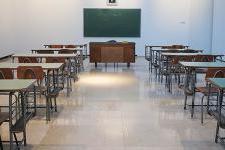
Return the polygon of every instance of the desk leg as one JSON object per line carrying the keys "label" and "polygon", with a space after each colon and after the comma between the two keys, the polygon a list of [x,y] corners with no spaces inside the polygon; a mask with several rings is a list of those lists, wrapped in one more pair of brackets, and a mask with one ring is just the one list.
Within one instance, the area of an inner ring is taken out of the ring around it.
{"label": "desk leg", "polygon": [[127,67],[129,68],[130,67],[130,63],[127,63]]}
{"label": "desk leg", "polygon": [[221,122],[221,113],[223,98],[223,89],[220,89],[219,98],[219,106],[218,107],[220,108],[217,108],[217,111],[219,111],[218,114],[219,112],[218,116],[219,115],[217,122],[216,134],[215,138],[215,142],[217,143],[219,138],[220,138],[219,134],[219,130]]}
{"label": "desk leg", "polygon": [[9,96],[9,129],[10,143],[10,150],[14,149],[13,148],[13,140],[12,125],[12,93],[10,93]]}
{"label": "desk leg", "polygon": [[25,106],[26,108],[25,103],[27,102],[25,102],[27,97],[26,93],[27,94],[26,92],[21,92],[21,100],[22,110],[23,124],[23,134],[24,146],[28,145],[27,144],[26,137],[26,127],[27,119],[25,114],[26,114],[25,110],[26,112],[25,108],[26,110]]}
{"label": "desk leg", "polygon": [[95,62],[95,68],[97,68],[97,62]]}
{"label": "desk leg", "polygon": [[191,108],[192,106],[191,111],[191,118],[193,118],[194,113],[194,109],[195,101],[194,103],[195,99],[195,88],[196,78],[196,74],[193,70],[192,78],[191,76],[192,80],[192,85],[191,86],[193,94],[192,99],[192,101]]}
{"label": "desk leg", "polygon": [[[50,97],[49,99],[50,87],[51,89],[50,84],[50,70],[47,70],[47,80],[46,87],[47,85],[46,98],[46,120],[47,122],[50,121],[50,110],[49,101]],[[53,82],[54,84],[54,81]]]}

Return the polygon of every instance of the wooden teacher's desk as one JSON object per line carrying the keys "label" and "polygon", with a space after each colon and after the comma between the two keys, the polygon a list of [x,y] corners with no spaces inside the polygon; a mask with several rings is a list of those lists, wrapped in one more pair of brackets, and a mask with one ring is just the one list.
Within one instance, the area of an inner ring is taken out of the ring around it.
{"label": "wooden teacher's desk", "polygon": [[131,42],[124,43],[122,42],[91,42],[89,43],[90,51],[90,63],[95,63],[95,67],[97,67],[97,63],[127,63],[128,68],[130,65],[130,63],[134,63],[135,61],[135,43]]}

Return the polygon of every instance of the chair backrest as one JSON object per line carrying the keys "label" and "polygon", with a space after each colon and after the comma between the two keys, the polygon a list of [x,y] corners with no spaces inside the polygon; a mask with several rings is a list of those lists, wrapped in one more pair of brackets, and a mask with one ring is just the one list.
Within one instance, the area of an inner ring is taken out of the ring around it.
{"label": "chair backrest", "polygon": [[38,63],[37,59],[33,57],[18,57],[18,62],[21,63]]}
{"label": "chair backrest", "polygon": [[176,64],[180,63],[178,62],[180,61],[184,61],[191,62],[193,57],[189,55],[190,56],[179,56],[173,57],[172,61],[171,62],[173,65]]}
{"label": "chair backrest", "polygon": [[161,49],[172,49],[172,47],[170,46],[161,46]]}
{"label": "chair backrest", "polygon": [[13,73],[12,69],[8,68],[0,68],[0,79],[13,79]]}
{"label": "chair backrest", "polygon": [[46,63],[65,63],[65,58],[59,57],[47,57],[46,59]]}
{"label": "chair backrest", "polygon": [[210,55],[197,55],[196,57],[195,55],[194,61],[197,62],[213,62],[214,60],[214,56]]}
{"label": "chair backrest", "polygon": [[0,79],[5,79],[4,73],[0,70]]}
{"label": "chair backrest", "polygon": [[225,68],[208,68],[208,70],[207,70],[205,78],[207,79],[208,78],[225,78]]}
{"label": "chair backrest", "polygon": [[42,67],[40,66],[19,66],[17,69],[17,78],[20,79],[36,79],[40,81],[42,81],[44,78],[44,72]]}
{"label": "chair backrest", "polygon": [[190,49],[186,49],[181,52],[188,53],[198,53],[200,51],[198,50]]}
{"label": "chair backrest", "polygon": [[178,53],[182,52],[182,50],[172,49],[170,49],[166,52],[171,53]]}
{"label": "chair backrest", "polygon": [[49,45],[49,48],[63,48],[63,45]]}
{"label": "chair backrest", "polygon": [[78,46],[74,45],[65,45],[65,48],[76,48]]}
{"label": "chair backrest", "polygon": [[73,54],[75,52],[73,50],[67,49],[62,49],[57,53],[62,54]]}
{"label": "chair backrest", "polygon": [[172,45],[171,47],[174,49],[184,49],[186,47],[182,45]]}
{"label": "chair backrest", "polygon": [[39,54],[54,54],[54,51],[52,50],[37,50],[36,52]]}

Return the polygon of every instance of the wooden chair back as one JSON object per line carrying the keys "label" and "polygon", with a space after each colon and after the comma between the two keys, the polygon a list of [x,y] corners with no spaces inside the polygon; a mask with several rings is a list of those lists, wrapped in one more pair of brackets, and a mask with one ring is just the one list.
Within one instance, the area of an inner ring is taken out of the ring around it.
{"label": "wooden chair back", "polygon": [[198,53],[200,51],[198,50],[190,49],[186,49],[181,52],[188,53]]}
{"label": "wooden chair back", "polygon": [[63,48],[63,45],[49,45],[49,48]]}
{"label": "wooden chair back", "polygon": [[0,70],[0,79],[5,79],[4,73]]}
{"label": "wooden chair back", "polygon": [[172,47],[170,46],[162,46],[161,49],[172,49]]}
{"label": "wooden chair back", "polygon": [[182,45],[172,45],[171,48],[174,49],[184,49],[186,47]]}
{"label": "wooden chair back", "polygon": [[52,50],[37,50],[36,52],[39,54],[54,54],[54,51]]}
{"label": "wooden chair back", "polygon": [[74,50],[66,49],[62,49],[57,53],[60,54],[73,54],[74,52]]}
{"label": "wooden chair back", "polygon": [[0,79],[13,79],[13,73],[12,69],[8,68],[0,68]]}
{"label": "wooden chair back", "polygon": [[38,62],[37,58],[31,57],[18,57],[18,62],[21,63],[38,63]]}
{"label": "wooden chair back", "polygon": [[74,45],[65,45],[65,48],[76,48],[78,46]]}
{"label": "wooden chair back", "polygon": [[225,68],[208,68],[208,70],[207,70],[205,78],[207,79],[208,78],[225,78]]}
{"label": "wooden chair back", "polygon": [[214,60],[214,56],[210,55],[197,55],[196,57],[195,55],[194,61],[197,62],[213,62]]}
{"label": "wooden chair back", "polygon": [[47,57],[46,59],[46,63],[65,63],[65,58],[59,57]]}
{"label": "wooden chair back", "polygon": [[37,79],[38,81],[42,81],[44,78],[44,72],[42,67],[40,66],[19,66],[17,69],[17,78],[20,79]]}
{"label": "wooden chair back", "polygon": [[181,61],[191,62],[193,58],[192,56],[176,56],[174,57],[173,58],[171,62],[173,65],[176,64],[178,64],[180,60]]}

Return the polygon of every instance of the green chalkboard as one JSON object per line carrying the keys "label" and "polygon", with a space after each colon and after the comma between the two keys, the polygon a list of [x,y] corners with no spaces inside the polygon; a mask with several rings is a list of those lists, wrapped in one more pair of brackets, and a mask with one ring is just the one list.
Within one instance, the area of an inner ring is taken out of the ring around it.
{"label": "green chalkboard", "polygon": [[141,29],[140,30],[141,22],[141,9],[96,9],[86,8],[83,10],[84,16],[84,37],[140,37],[140,33]]}

